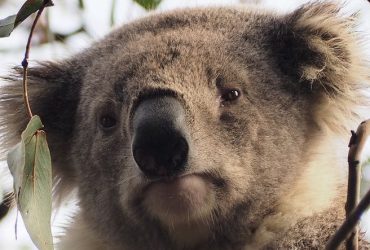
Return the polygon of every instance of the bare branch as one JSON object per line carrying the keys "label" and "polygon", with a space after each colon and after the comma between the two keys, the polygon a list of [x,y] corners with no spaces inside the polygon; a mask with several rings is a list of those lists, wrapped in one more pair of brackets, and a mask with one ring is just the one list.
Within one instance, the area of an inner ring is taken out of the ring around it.
{"label": "bare branch", "polygon": [[361,155],[370,132],[370,120],[366,120],[360,124],[356,132],[352,131],[352,136],[349,145],[348,161],[349,165],[348,182],[348,189],[346,207],[346,220],[331,239],[326,246],[326,249],[337,249],[341,242],[347,238],[346,245],[347,250],[358,250],[358,229],[357,224],[362,214],[370,204],[370,190],[358,205],[360,189],[361,170],[360,167]]}

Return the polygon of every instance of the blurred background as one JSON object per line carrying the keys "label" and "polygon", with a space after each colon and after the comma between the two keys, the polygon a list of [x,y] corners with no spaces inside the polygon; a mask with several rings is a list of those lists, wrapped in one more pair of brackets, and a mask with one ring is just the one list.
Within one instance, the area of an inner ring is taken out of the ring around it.
{"label": "blurred background", "polygon": [[[111,30],[124,24],[154,12],[162,12],[177,8],[209,6],[240,5],[240,8],[248,8],[249,3],[276,12],[283,13],[290,12],[308,0],[185,0],[154,0],[150,1],[116,0],[54,0],[55,7],[47,8],[37,26],[33,38],[30,56],[30,67],[38,60],[49,60],[65,58],[87,47],[94,41],[103,37]],[[13,66],[19,66],[23,58],[27,39],[34,15],[17,27],[9,38],[0,38],[0,75],[6,75]],[[25,229],[20,216],[18,216],[17,241],[15,237],[16,208],[12,207],[5,218],[0,221],[0,249],[7,250],[17,250],[36,249],[32,243]],[[344,14],[358,13],[359,23],[357,30],[363,34],[368,46],[364,46],[363,50],[370,59],[370,38],[369,34],[370,28],[370,3],[366,0],[351,0],[344,4]],[[54,238],[63,233],[63,228],[68,225],[69,220],[78,207],[75,202],[74,194],[71,194],[71,199],[64,202],[62,208],[53,214],[52,221]],[[0,201],[5,198],[5,194],[12,190],[12,180],[5,162],[0,162]],[[16,13],[26,0],[0,0],[0,20]],[[364,159],[362,193],[366,192],[370,186],[370,170],[368,157],[370,153],[366,153]],[[370,240],[370,215],[364,214],[361,224],[362,229]],[[6,208],[0,206],[0,217]],[[365,110],[366,117],[370,119],[370,112]],[[153,3],[148,7],[147,2]]]}

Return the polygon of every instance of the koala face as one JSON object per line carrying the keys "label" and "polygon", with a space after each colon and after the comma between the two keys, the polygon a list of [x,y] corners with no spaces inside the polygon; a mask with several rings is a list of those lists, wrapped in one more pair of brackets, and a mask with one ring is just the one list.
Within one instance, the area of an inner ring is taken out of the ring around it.
{"label": "koala face", "polygon": [[[282,185],[273,182],[286,183],[290,179],[288,172],[297,171],[298,157],[304,146],[305,133],[309,132],[309,100],[294,100],[292,93],[281,91],[285,85],[293,84],[292,80],[274,72],[272,63],[268,62],[266,52],[259,48],[260,53],[243,53],[252,46],[237,39],[238,34],[219,35],[219,30],[202,32],[184,27],[154,35],[140,36],[120,46],[115,47],[112,52],[94,61],[86,74],[81,92],[86,93],[81,98],[78,107],[76,137],[73,143],[74,165],[79,166],[77,175],[80,182],[82,205],[96,207],[91,218],[103,218],[102,224],[113,223],[117,218],[108,218],[113,221],[108,223],[102,213],[112,208],[111,199],[117,200],[116,209],[142,225],[153,219],[164,228],[206,226],[214,222],[221,223],[242,207],[255,209],[275,200]],[[291,155],[287,156],[283,153],[292,143],[296,146]],[[267,199],[263,203],[257,198],[267,193]],[[290,129],[296,127],[301,128],[294,134],[290,134]],[[92,185],[99,188],[96,193],[91,193]],[[257,220],[257,216],[254,212],[250,219]],[[284,124],[293,115],[289,125]]]}
{"label": "koala face", "polygon": [[[55,173],[60,189],[78,187],[82,221],[106,244],[122,249],[146,249],[149,243],[159,249],[195,248],[200,249],[216,246],[222,249],[238,249],[251,241],[266,217],[281,213],[282,197],[293,192],[308,168],[310,156],[317,137],[322,135],[326,127],[341,127],[340,116],[351,112],[358,80],[363,74],[355,46],[355,37],[350,31],[350,21],[336,17],[338,10],[334,5],[307,5],[287,16],[279,16],[255,10],[217,9],[202,9],[181,11],[149,17],[118,29],[89,49],[70,59],[59,63],[46,63],[30,70],[31,105],[44,121],[54,162]],[[26,119],[21,105],[21,90],[9,84],[5,89],[0,104],[6,117],[2,122],[9,135],[7,143],[12,144],[11,135],[19,133]],[[307,204],[313,212],[327,207],[308,195]],[[335,186],[330,183],[328,198],[333,197]],[[9,91],[17,97],[5,98]]]}

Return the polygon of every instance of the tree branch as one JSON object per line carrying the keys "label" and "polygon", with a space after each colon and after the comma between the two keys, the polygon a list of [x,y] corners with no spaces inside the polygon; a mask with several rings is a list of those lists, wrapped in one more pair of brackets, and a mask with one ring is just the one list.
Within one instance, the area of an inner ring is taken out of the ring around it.
{"label": "tree branch", "polygon": [[348,180],[348,186],[346,208],[346,220],[331,239],[326,246],[326,249],[337,249],[341,242],[346,239],[346,250],[358,250],[358,228],[357,224],[362,214],[370,204],[370,190],[358,205],[360,191],[361,169],[360,165],[361,159],[361,155],[368,137],[370,134],[370,120],[366,120],[360,124],[356,132],[352,131],[352,136],[349,145],[348,161],[349,165]]}

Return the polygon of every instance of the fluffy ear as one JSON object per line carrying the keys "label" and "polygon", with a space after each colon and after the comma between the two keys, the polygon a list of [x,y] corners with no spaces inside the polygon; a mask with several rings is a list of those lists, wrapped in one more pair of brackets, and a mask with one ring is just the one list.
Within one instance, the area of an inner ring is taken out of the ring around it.
{"label": "fluffy ear", "polygon": [[[293,78],[294,86],[289,87],[299,93],[303,94],[319,96],[319,99],[315,98],[311,100],[318,100],[330,102],[332,107],[336,107],[337,109],[326,108],[326,112],[342,113],[345,116],[348,115],[343,113],[351,113],[351,109],[362,101],[364,101],[361,89],[368,88],[369,81],[368,70],[365,66],[365,60],[361,52],[361,39],[355,31],[355,16],[345,17],[339,13],[340,8],[336,5],[328,3],[311,3],[303,6],[297,10],[290,14],[279,18],[278,27],[273,27],[274,31],[269,35],[272,39],[274,58],[276,58],[278,66],[285,74]],[[320,105],[320,109],[325,109],[324,105]],[[332,124],[335,121],[327,121]]]}
{"label": "fluffy ear", "polygon": [[[29,69],[29,93],[30,103],[33,113],[40,116],[45,128],[53,162],[54,184],[59,183],[59,187],[62,189],[73,184],[75,174],[70,162],[69,150],[74,128],[75,114],[79,99],[81,76],[82,72],[76,72],[77,69],[70,63],[51,63],[43,63],[36,67]],[[4,78],[5,84],[0,89],[0,136],[1,142],[0,150],[4,153],[20,140],[21,132],[24,130],[29,119],[26,113],[23,99],[22,76],[22,68],[17,68],[12,75]]]}
{"label": "fluffy ear", "polygon": [[285,73],[294,77],[304,83],[309,83],[311,89],[325,89],[330,93],[344,93],[351,89],[348,82],[356,82],[356,79],[364,75],[358,36],[354,31],[354,16],[348,17],[340,16],[339,12],[340,8],[333,4],[314,3],[305,5],[300,8],[291,14],[284,16],[279,24],[281,26],[272,33],[272,42],[278,55],[277,56],[278,64]]}

